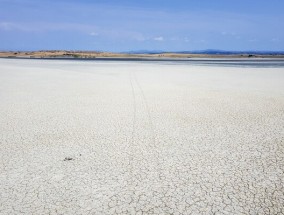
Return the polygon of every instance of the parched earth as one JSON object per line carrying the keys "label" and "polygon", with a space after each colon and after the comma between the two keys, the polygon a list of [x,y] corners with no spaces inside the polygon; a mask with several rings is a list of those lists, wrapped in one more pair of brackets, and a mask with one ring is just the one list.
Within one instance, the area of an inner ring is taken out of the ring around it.
{"label": "parched earth", "polygon": [[284,69],[280,68],[223,67],[217,65],[207,66],[181,63],[129,62],[34,60],[0,59],[0,214],[108,214],[280,214],[284,214]]}

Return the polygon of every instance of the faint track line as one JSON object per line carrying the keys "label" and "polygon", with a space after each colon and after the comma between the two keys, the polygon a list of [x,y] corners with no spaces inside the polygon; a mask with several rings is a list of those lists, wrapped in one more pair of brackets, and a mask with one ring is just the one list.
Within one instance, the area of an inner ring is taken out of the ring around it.
{"label": "faint track line", "polygon": [[130,80],[131,88],[133,103],[133,119],[132,130],[131,143],[134,143],[134,136],[136,132],[135,129],[136,131],[136,125],[137,111],[136,98],[135,91],[132,78],[132,72],[130,72]]}
{"label": "faint track line", "polygon": [[134,176],[133,172],[134,168],[133,164],[134,160],[134,148],[133,150],[135,140],[134,140],[136,132],[137,110],[137,98],[136,98],[132,74],[131,70],[129,73],[129,74],[131,89],[132,98],[133,104],[133,111],[132,128],[130,144],[130,151],[131,152],[127,153],[129,157],[130,175],[131,186],[132,185],[134,184]]}
{"label": "faint track line", "polygon": [[147,99],[144,92],[142,87],[140,83],[137,78],[135,71],[134,74],[134,79],[139,89],[142,96],[143,102],[146,109],[148,119],[149,125],[150,123],[150,128],[151,132],[152,140],[155,146],[156,146],[157,143],[156,138],[157,140],[156,135],[156,131],[150,112],[150,110]]}

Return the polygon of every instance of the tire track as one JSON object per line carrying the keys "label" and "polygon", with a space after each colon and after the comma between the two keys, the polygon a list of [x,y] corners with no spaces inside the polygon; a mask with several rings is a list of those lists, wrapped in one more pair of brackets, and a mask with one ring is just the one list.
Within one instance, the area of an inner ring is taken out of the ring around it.
{"label": "tire track", "polygon": [[152,138],[153,144],[156,148],[157,145],[157,140],[156,142],[157,137],[156,133],[156,129],[153,122],[151,115],[150,110],[147,99],[144,92],[142,87],[136,75],[135,70],[133,73],[134,79],[137,85],[142,96],[142,98],[147,114],[148,120],[150,127],[151,134]]}
{"label": "tire track", "polygon": [[130,183],[130,187],[132,187],[134,183],[134,148],[136,131],[137,117],[137,99],[135,94],[135,90],[133,80],[133,75],[131,70],[129,73],[129,77],[130,81],[132,98],[133,108],[132,127],[130,143],[129,148],[129,152],[127,152],[129,159],[130,177],[129,181]]}
{"label": "tire track", "polygon": [[132,129],[131,140],[131,144],[134,144],[134,137],[136,133],[136,129],[137,113],[137,104],[134,86],[133,81],[132,73],[131,71],[129,75],[130,79],[131,89],[133,104],[133,116]]}
{"label": "tire track", "polygon": [[[144,91],[136,75],[135,70],[133,73],[134,79],[139,90],[141,95],[142,101],[146,110],[147,114],[148,121],[150,129],[151,137],[152,141],[153,142],[148,145],[152,148],[155,162],[154,164],[158,179],[159,182],[163,176],[161,167],[162,165],[161,160],[161,155],[158,149],[157,136],[156,132],[156,128],[153,122],[147,98],[145,95]],[[148,150],[149,152],[149,149],[145,149]]]}

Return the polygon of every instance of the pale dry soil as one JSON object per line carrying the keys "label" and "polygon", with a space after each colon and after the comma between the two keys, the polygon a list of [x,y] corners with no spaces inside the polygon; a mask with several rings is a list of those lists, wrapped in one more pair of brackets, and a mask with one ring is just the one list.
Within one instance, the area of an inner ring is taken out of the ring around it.
{"label": "pale dry soil", "polygon": [[122,62],[100,62],[25,60],[0,59],[0,215],[21,214],[158,214],[284,214],[284,68],[249,68],[206,66],[176,65],[168,63]]}

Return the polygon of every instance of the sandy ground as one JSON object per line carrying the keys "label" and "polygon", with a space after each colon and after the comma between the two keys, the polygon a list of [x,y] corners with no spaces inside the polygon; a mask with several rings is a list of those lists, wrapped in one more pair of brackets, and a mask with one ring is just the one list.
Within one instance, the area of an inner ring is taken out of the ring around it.
{"label": "sandy ground", "polygon": [[244,68],[230,67],[177,65],[164,63],[126,62],[97,62],[0,59],[0,214],[154,214],[284,214],[284,68]]}

